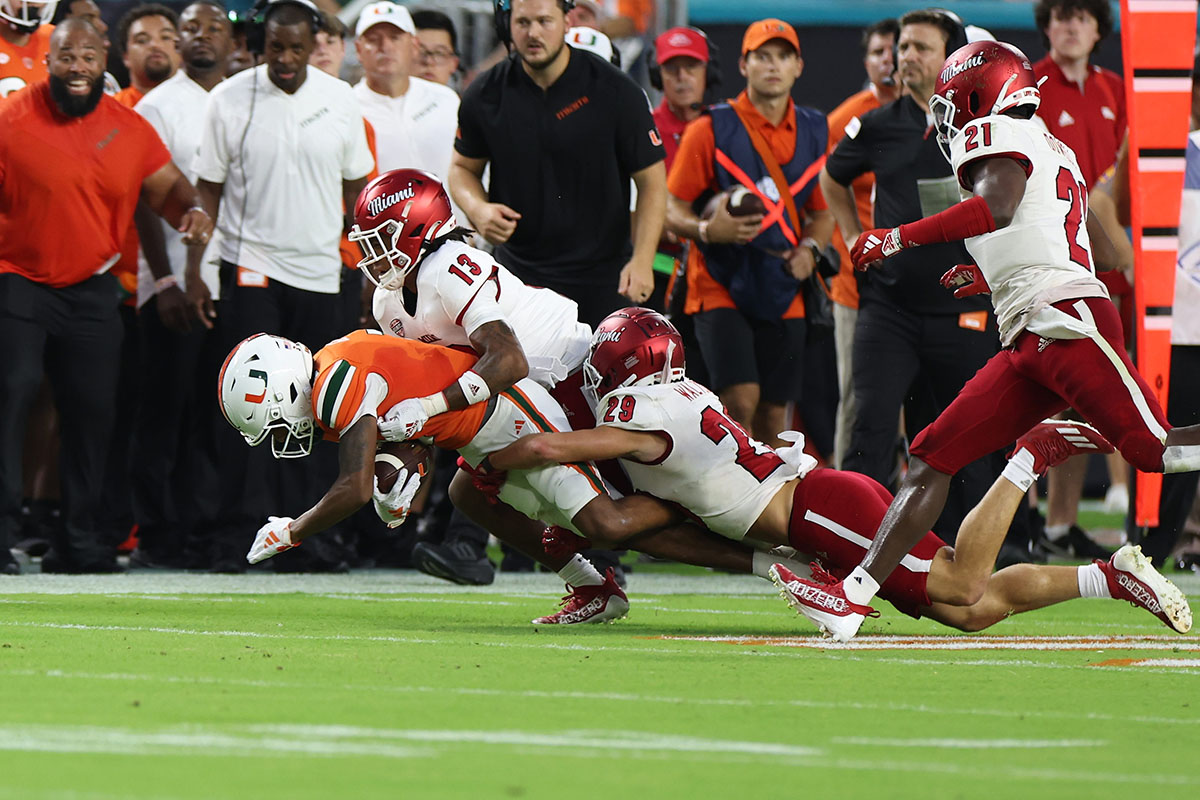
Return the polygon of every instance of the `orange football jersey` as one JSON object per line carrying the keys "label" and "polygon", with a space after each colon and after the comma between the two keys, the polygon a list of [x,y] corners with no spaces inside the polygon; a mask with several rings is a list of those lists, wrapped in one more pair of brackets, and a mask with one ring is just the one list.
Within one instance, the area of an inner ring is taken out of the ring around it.
{"label": "orange football jersey", "polygon": [[48,73],[46,62],[49,46],[49,40],[54,26],[46,24],[39,27],[30,37],[26,45],[19,48],[0,37],[0,98],[45,78]]}
{"label": "orange football jersey", "polygon": [[[382,414],[399,402],[439,392],[455,381],[477,361],[477,356],[441,346],[383,335],[376,331],[359,330],[328,344],[315,355],[317,373],[312,396],[314,416],[328,439],[335,440],[361,417],[360,410],[369,390],[368,375],[377,374],[386,384],[386,395],[375,406],[376,415]],[[435,444],[446,449],[457,449],[469,443],[483,425],[488,403],[475,403],[463,409],[445,412],[432,418],[419,433],[419,437],[432,437]]]}

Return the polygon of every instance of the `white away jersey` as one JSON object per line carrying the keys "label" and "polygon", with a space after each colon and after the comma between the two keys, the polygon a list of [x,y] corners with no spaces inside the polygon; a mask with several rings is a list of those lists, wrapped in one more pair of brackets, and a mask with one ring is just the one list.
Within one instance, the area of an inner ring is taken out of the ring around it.
{"label": "white away jersey", "polygon": [[598,407],[597,426],[608,425],[622,429],[665,434],[670,443],[664,456],[653,464],[619,459],[635,487],[663,499],[677,502],[704,522],[714,532],[733,539],[742,539],[780,488],[800,473],[788,465],[768,446],[751,438],[740,426],[725,414],[722,404],[713,393],[691,380],[661,385],[619,388],[605,395]]}
{"label": "white away jersey", "polygon": [[589,326],[579,321],[577,303],[548,289],[529,287],[483,251],[460,242],[448,242],[422,260],[418,270],[415,313],[410,314],[405,310],[402,293],[376,288],[373,299],[373,313],[382,330],[395,336],[444,345],[472,346],[468,336],[487,322],[504,321],[514,332],[525,353],[530,369],[529,378],[550,389],[581,364],[588,352],[592,332]]}
{"label": "white away jersey", "polygon": [[966,247],[982,271],[991,289],[1003,345],[1011,344],[1033,316],[1050,304],[1067,299],[1109,295],[1095,275],[1087,229],[1087,188],[1072,151],[1036,121],[997,115],[971,121],[951,143],[951,161],[960,185],[969,195],[972,189],[965,167],[981,158],[1012,157],[1027,170],[1026,189],[1009,226],[965,241]]}

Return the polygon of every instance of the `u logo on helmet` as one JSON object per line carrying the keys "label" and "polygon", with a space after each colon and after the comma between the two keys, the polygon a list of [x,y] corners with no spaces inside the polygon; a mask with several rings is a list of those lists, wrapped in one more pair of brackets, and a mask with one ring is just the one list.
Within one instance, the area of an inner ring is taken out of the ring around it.
{"label": "u logo on helmet", "polygon": [[246,393],[243,399],[247,402],[261,404],[265,397],[268,376],[265,371],[257,369],[250,369],[248,372],[248,377],[260,379],[263,383],[262,391],[257,394]]}

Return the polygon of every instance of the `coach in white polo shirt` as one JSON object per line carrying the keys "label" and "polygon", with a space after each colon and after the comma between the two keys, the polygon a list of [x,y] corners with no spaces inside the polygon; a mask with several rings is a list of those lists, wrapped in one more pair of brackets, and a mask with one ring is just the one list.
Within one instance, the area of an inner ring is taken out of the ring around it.
{"label": "coach in white polo shirt", "polygon": [[[221,286],[220,331],[227,353],[242,339],[259,332],[275,333],[304,344],[315,352],[341,333],[339,240],[346,223],[342,208],[352,209],[374,161],[367,144],[361,111],[350,85],[307,64],[322,19],[310,0],[274,0],[266,8],[263,40],[265,63],[230,77],[211,91],[197,165],[199,192],[217,217],[221,237]],[[228,438],[222,434],[220,445],[223,489],[217,536],[232,546],[248,547],[266,514],[277,508],[305,508],[322,495],[330,477],[323,472],[337,468],[320,454],[312,466],[275,461],[263,448],[247,448],[236,433]],[[224,551],[220,566],[245,569],[241,553]],[[320,554],[320,547],[288,562],[298,564]],[[319,558],[308,569],[336,568],[336,560],[322,564]]]}
{"label": "coach in white polo shirt", "polygon": [[448,87],[413,76],[412,69],[418,50],[415,25],[407,8],[390,2],[375,2],[364,9],[357,22],[355,47],[365,75],[354,88],[364,115],[375,129],[379,172],[402,168],[418,168],[434,173],[445,183],[452,155],[459,102],[458,95]]}

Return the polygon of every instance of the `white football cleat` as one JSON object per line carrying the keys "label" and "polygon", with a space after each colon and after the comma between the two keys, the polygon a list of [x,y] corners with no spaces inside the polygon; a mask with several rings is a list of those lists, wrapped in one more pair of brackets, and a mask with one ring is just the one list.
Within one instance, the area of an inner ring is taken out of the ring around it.
{"label": "white football cleat", "polygon": [[608,622],[623,618],[627,615],[629,608],[627,596],[616,582],[612,567],[606,571],[604,582],[600,585],[586,586],[566,586],[570,593],[562,598],[561,610],[553,614],[531,620],[534,625],[563,625]]}
{"label": "white football cleat", "polygon": [[878,617],[880,613],[868,606],[854,604],[845,597],[842,582],[836,580],[817,565],[813,565],[813,581],[802,580],[784,565],[777,563],[769,569],[768,574],[782,596],[792,608],[810,620],[824,633],[838,642],[848,642],[858,631],[866,617]]}
{"label": "white football cleat", "polygon": [[1108,562],[1095,561],[1105,575],[1110,593],[1114,599],[1127,600],[1133,605],[1146,609],[1178,633],[1187,633],[1192,625],[1192,613],[1185,595],[1172,583],[1161,575],[1142,552],[1140,546],[1126,545],[1116,551]]}

